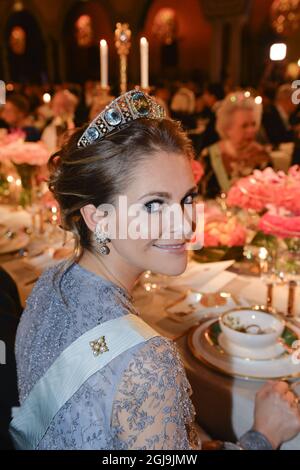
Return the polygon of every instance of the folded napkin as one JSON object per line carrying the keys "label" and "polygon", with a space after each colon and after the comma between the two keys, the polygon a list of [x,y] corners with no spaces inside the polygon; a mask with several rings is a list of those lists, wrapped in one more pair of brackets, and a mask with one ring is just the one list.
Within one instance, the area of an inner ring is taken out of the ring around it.
{"label": "folded napkin", "polygon": [[[194,262],[190,263],[188,269],[189,273],[186,277],[186,272],[182,275],[172,279],[176,279],[176,283],[171,282],[167,284],[174,289],[174,291],[166,289],[159,290],[154,293],[148,293],[139,286],[134,293],[135,305],[140,312],[143,319],[148,322],[163,335],[172,339],[176,339],[183,334],[194,324],[209,317],[210,313],[217,316],[220,312],[213,309],[204,308],[198,310],[196,315],[189,318],[185,318],[181,323],[175,320],[166,312],[166,307],[182,297],[182,293],[186,293],[187,290],[191,289],[206,293],[212,293],[222,290],[227,291],[226,285],[237,278],[237,274],[225,271],[221,271],[232,265],[232,261],[228,262],[224,262],[201,264]],[[206,268],[211,268],[207,272]],[[237,304],[233,303],[233,307]]]}
{"label": "folded napkin", "polygon": [[[224,275],[225,270],[233,264],[235,260],[224,261],[211,263],[200,263],[193,261],[189,262],[187,268],[185,272],[179,276],[169,276],[168,284],[172,287],[180,288],[180,290],[191,289],[198,290],[202,290],[202,286],[206,285],[210,281],[215,278],[222,272]],[[226,273],[225,276],[228,275],[228,280],[226,280],[225,284],[233,279],[232,273]],[[216,285],[210,287],[212,291],[217,290],[221,288]],[[223,281],[221,281],[222,286],[224,285]]]}

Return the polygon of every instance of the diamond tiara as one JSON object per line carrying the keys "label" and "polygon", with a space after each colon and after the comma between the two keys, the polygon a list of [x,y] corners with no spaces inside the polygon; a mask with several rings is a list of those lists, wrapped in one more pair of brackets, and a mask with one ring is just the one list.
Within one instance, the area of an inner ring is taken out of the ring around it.
{"label": "diamond tiara", "polygon": [[166,117],[165,109],[157,103],[152,97],[139,90],[131,90],[121,95],[110,103],[89,125],[80,138],[78,142],[78,147],[85,147],[121,128],[125,125],[138,118],[159,119]]}

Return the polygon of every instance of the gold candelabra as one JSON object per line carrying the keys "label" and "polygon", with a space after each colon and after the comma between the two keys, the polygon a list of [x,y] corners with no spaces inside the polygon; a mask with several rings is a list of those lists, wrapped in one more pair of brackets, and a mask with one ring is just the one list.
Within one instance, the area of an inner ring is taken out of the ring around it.
{"label": "gold candelabra", "polygon": [[118,22],[116,25],[115,36],[115,44],[117,52],[120,57],[120,89],[121,93],[125,93],[127,90],[127,57],[129,53],[131,45],[131,31],[129,27],[128,23],[122,23]]}

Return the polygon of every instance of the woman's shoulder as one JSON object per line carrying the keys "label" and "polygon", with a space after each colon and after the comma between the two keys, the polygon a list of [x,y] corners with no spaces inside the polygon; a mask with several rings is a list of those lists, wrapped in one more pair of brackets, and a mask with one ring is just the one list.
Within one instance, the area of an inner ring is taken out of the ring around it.
{"label": "woman's shoulder", "polygon": [[28,300],[18,328],[16,340],[16,355],[20,386],[25,384],[23,397],[29,392],[32,386],[45,372],[65,349],[72,343],[86,332],[96,326],[109,320],[123,316],[130,313],[130,304],[108,283],[97,276],[88,273],[73,266],[68,270],[62,262],[43,273],[37,282]]}
{"label": "woman's shoulder", "polygon": [[[190,398],[192,391],[174,341],[161,337],[155,337],[143,344],[137,351],[133,351],[127,366],[118,384],[118,389],[113,401],[112,412],[112,422],[116,438],[116,442],[120,442],[120,448],[127,449],[188,449],[189,445],[187,431],[194,419],[195,411]],[[166,431],[166,423],[170,423],[174,432],[170,436]]]}
{"label": "woman's shoulder", "polygon": [[156,336],[132,349],[129,353],[130,359],[128,362],[129,366],[128,366],[124,375],[126,385],[126,376],[132,384],[135,380],[138,384],[142,378],[143,382],[148,380],[153,386],[157,386],[168,377],[169,382],[174,380],[181,383],[185,383],[187,388],[190,389],[186,376],[183,363],[178,350],[174,342],[166,337],[160,336]]}

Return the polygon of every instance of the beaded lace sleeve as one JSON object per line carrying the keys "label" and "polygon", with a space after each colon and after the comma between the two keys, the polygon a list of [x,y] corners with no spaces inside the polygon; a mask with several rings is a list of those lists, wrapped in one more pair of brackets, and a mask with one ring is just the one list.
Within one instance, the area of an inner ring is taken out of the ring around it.
{"label": "beaded lace sleeve", "polygon": [[115,448],[128,449],[142,449],[146,450],[157,449],[186,449],[201,448],[201,443],[195,431],[194,422],[195,411],[190,399],[191,389],[178,353],[176,348],[172,341],[160,337],[147,342],[133,357],[125,371],[120,382],[114,399],[112,411],[112,424],[116,441]]}

